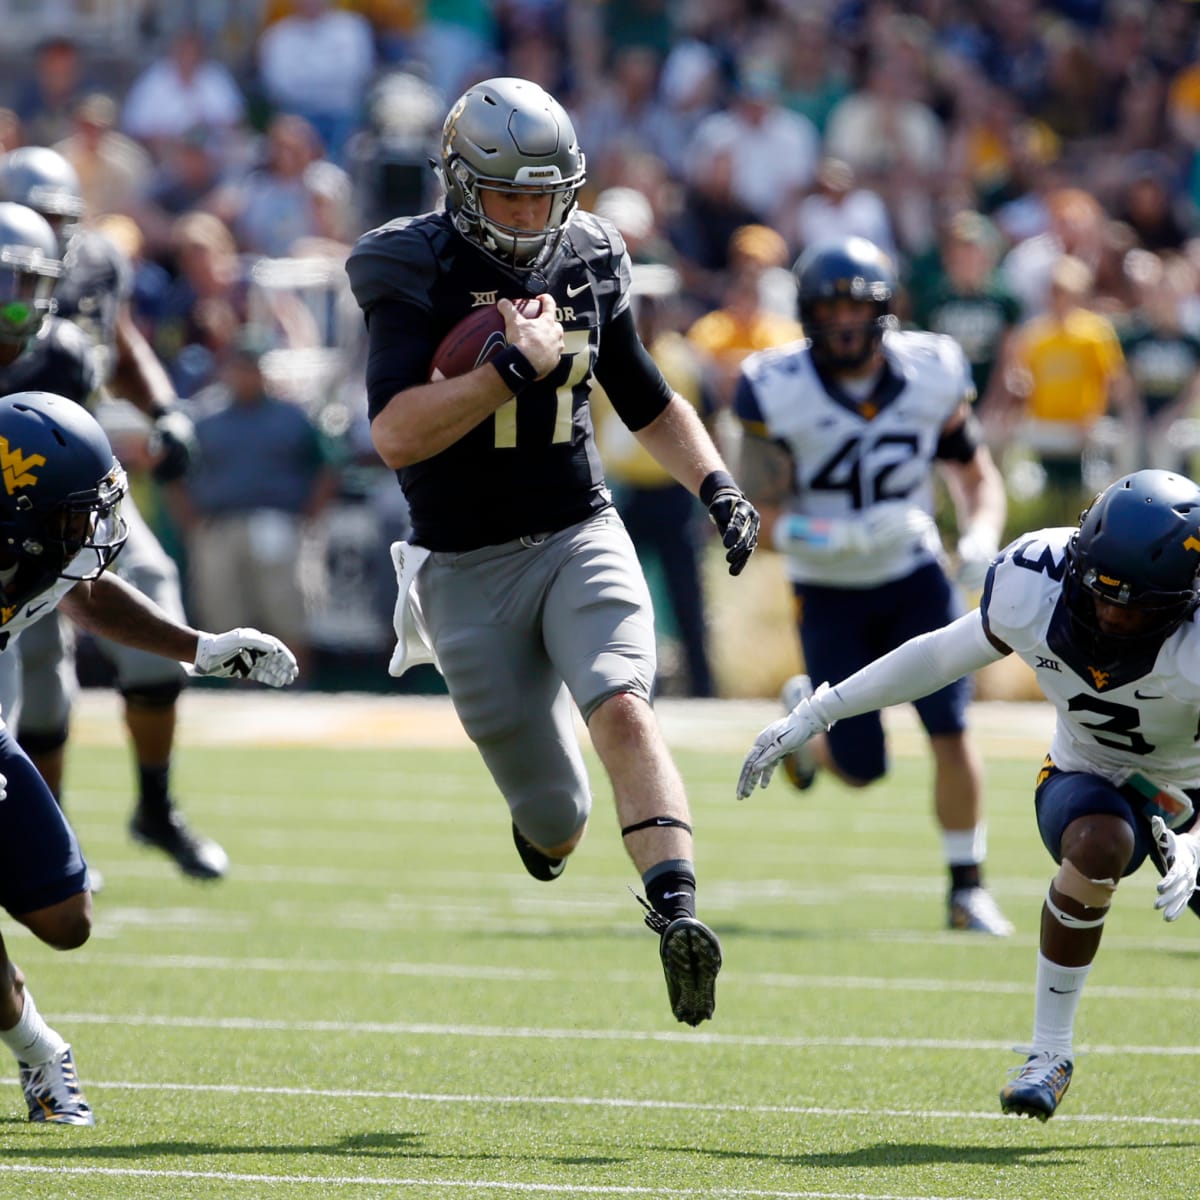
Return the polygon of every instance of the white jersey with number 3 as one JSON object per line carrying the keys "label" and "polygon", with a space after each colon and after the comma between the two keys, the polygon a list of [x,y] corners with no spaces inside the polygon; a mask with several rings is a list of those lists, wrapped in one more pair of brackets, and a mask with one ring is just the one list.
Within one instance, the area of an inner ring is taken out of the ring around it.
{"label": "white jersey with number 3", "polygon": [[1148,672],[1123,682],[1078,656],[1073,666],[1049,644],[1050,632],[1060,598],[1066,565],[1065,549],[1074,528],[1052,528],[1028,534],[1012,542],[996,565],[980,606],[985,628],[1032,667],[1042,691],[1058,711],[1050,758],[1060,770],[1096,773],[1119,785],[1134,771],[1155,781],[1190,788],[1200,786],[1200,625],[1191,617],[1166,640]]}
{"label": "white jersey with number 3", "polygon": [[[807,341],[750,355],[744,362],[734,410],[750,433],[785,444],[796,467],[789,510],[811,518],[860,519],[876,504],[904,502],[931,515],[933,503],[932,468],[943,427],[963,403],[974,396],[969,365],[960,346],[948,336],[914,331],[887,331],[882,340],[887,367],[873,394],[863,397],[831,393],[815,369]],[[793,581],[869,588],[903,577],[938,556],[940,544],[931,521],[926,535],[898,541],[871,554],[801,562],[789,558],[788,572]]]}

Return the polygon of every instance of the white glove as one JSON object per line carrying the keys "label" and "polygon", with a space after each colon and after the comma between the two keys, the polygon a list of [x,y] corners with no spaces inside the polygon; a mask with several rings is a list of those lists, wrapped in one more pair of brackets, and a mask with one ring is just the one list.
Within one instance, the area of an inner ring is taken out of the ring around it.
{"label": "white glove", "polygon": [[985,580],[988,568],[999,550],[998,540],[992,531],[980,529],[968,529],[959,540],[957,544],[957,556],[958,560],[957,581],[967,591],[977,591],[981,589]]}
{"label": "white glove", "polygon": [[1195,835],[1188,833],[1174,834],[1161,818],[1155,815],[1151,822],[1151,829],[1168,870],[1157,886],[1158,896],[1154,904],[1155,910],[1163,910],[1164,921],[1172,922],[1180,916],[1197,886],[1197,873],[1200,868],[1200,842]]}
{"label": "white glove", "polygon": [[867,543],[864,552],[871,553],[900,544],[908,545],[921,539],[934,527],[933,519],[925,510],[906,501],[889,501],[874,506],[867,511],[862,522],[866,535]]}
{"label": "white glove", "polygon": [[299,672],[296,659],[286,645],[276,638],[251,628],[238,628],[219,634],[200,633],[194,666],[200,674],[226,678],[252,679],[277,688],[292,683]]}
{"label": "white glove", "polygon": [[736,795],[739,800],[747,798],[756,786],[765,788],[769,783],[778,762],[783,756],[801,747],[819,732],[827,731],[833,724],[817,713],[820,699],[829,689],[828,683],[822,683],[812,696],[803,700],[786,716],[772,723],[759,734],[743,763],[737,784]]}

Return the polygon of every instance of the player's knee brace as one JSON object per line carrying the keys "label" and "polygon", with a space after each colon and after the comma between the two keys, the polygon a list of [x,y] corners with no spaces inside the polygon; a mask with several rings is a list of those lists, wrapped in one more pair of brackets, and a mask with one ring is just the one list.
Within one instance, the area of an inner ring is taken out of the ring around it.
{"label": "player's knee brace", "polygon": [[128,705],[132,707],[152,710],[167,709],[175,704],[184,686],[185,678],[182,674],[179,679],[150,684],[132,685],[120,688],[120,693]]}
{"label": "player's knee brace", "polygon": [[[1067,929],[1092,929],[1100,927],[1105,921],[1109,907],[1118,885],[1115,879],[1090,879],[1068,859],[1064,859],[1046,897],[1046,904],[1052,916]],[[1056,895],[1061,899],[1067,899],[1089,911],[1089,915],[1078,915],[1065,911],[1055,900]]]}

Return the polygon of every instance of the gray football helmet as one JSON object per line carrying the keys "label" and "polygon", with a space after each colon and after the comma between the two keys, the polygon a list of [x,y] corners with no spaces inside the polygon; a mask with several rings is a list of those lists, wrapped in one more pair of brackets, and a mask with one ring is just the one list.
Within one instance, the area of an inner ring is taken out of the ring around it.
{"label": "gray football helmet", "polygon": [[[585,179],[585,160],[570,119],[560,104],[537,84],[518,78],[491,78],[472,87],[457,100],[446,117],[442,130],[440,175],[447,194],[447,205],[458,231],[507,268],[530,271],[543,265],[553,255],[577,202],[578,191]],[[536,231],[523,230],[489,219],[484,213],[480,191],[534,190],[553,196],[546,227]]]}
{"label": "gray football helmet", "polygon": [[54,311],[53,289],[62,272],[57,239],[47,220],[32,209],[17,203],[0,201],[0,342],[22,344],[37,333],[47,315]]}
{"label": "gray football helmet", "polygon": [[0,155],[0,199],[27,206],[47,219],[59,238],[60,253],[64,251],[67,243],[85,209],[79,177],[71,163],[55,150],[40,146],[25,146]]}

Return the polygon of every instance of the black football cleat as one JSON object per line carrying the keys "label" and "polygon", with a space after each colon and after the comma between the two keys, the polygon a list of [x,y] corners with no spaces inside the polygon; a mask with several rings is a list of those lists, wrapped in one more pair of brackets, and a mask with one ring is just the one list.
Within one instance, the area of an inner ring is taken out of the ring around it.
{"label": "black football cleat", "polygon": [[671,920],[654,910],[640,897],[636,897],[646,910],[644,921],[649,928],[660,935],[660,953],[672,1012],[679,1021],[694,1026],[713,1016],[715,1009],[715,983],[723,962],[720,944],[715,933],[696,917],[682,916]]}
{"label": "black football cleat", "polygon": [[137,842],[159,849],[173,859],[183,874],[196,879],[211,880],[222,878],[229,869],[229,858],[223,848],[213,840],[193,833],[180,813],[172,808],[163,816],[147,814],[139,808],[131,819],[129,828],[132,838]]}
{"label": "black football cleat", "polygon": [[566,864],[566,858],[555,858],[549,857],[531,843],[522,835],[514,821],[512,827],[514,844],[526,869],[531,876],[540,881],[549,882],[558,878],[564,871]]}

